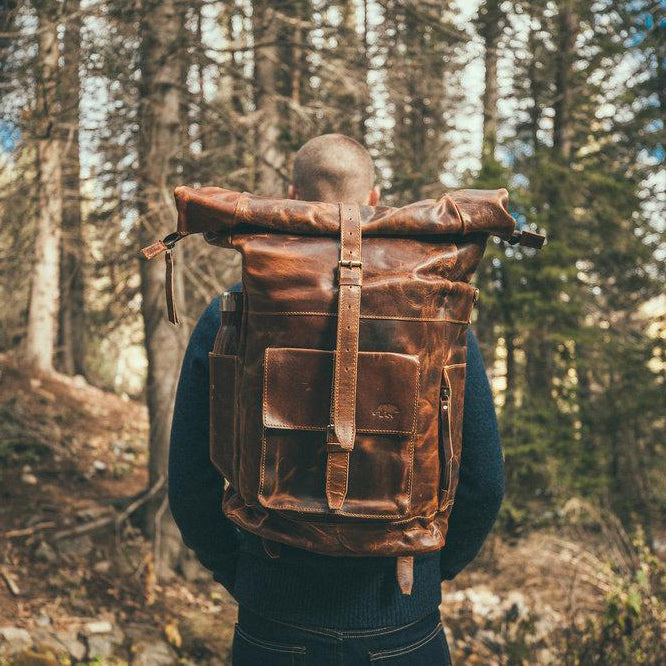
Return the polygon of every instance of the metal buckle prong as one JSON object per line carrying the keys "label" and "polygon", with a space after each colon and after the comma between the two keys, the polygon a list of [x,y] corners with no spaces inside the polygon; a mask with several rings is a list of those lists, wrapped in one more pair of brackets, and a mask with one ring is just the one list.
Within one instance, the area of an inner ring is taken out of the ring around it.
{"label": "metal buckle prong", "polygon": [[340,259],[338,263],[339,265],[340,266],[350,268],[362,268],[362,261],[358,260],[348,260]]}

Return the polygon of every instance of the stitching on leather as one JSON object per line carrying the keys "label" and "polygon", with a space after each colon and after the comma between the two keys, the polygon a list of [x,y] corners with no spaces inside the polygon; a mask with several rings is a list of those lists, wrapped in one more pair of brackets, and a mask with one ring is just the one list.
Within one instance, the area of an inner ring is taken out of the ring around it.
{"label": "stitching on leather", "polygon": [[[435,323],[439,322],[468,325],[472,320],[460,320],[448,318],[434,318],[412,317],[396,315],[373,315],[361,314],[358,319],[369,319],[373,320],[429,322]],[[307,316],[338,317],[337,313],[332,313],[320,311],[249,311],[247,315],[264,316]]]}
{"label": "stitching on leather", "polygon": [[265,497],[264,492],[264,484],[266,461],[266,452],[267,446],[265,434],[265,428],[262,428],[261,446],[260,473],[260,480],[258,494],[259,497]]}
{"label": "stitching on leather", "polygon": [[414,404],[412,422],[412,433],[410,439],[410,453],[408,475],[408,506],[407,511],[411,510],[412,500],[413,473],[414,463],[414,459],[416,432],[416,428],[418,413],[418,401],[420,392],[421,370],[420,358],[418,361]]}
{"label": "stitching on leather", "polygon": [[[266,459],[266,447],[265,428],[262,423],[262,436],[261,441],[262,447],[260,465],[260,480],[258,496],[263,497],[264,495],[264,482]],[[263,420],[263,416],[266,412],[267,398],[268,372],[268,357],[270,348],[266,348],[264,354],[264,382],[263,393],[264,391],[262,410],[262,422]]]}
{"label": "stitching on leather", "polygon": [[[452,478],[454,453],[453,448],[453,440],[451,427],[452,417],[452,394],[453,394],[451,381],[446,366],[443,370],[443,374],[449,393],[449,398],[447,410],[447,421],[448,439],[446,443],[449,454],[449,459],[447,463],[447,481],[448,481],[445,493],[445,506],[448,506],[448,502],[452,502],[451,491],[453,483],[453,479]],[[460,364],[464,366],[466,364]],[[447,366],[451,367],[455,366]]]}
{"label": "stitching on leather", "polygon": [[[318,432],[323,432],[327,430],[326,426],[304,425],[297,425],[271,421],[265,423],[265,428],[288,430],[294,430]],[[376,434],[399,435],[410,436],[413,431],[375,429],[365,428],[357,428],[356,431],[359,434]]]}
{"label": "stitching on leather", "polygon": [[247,633],[237,624],[236,627],[236,631],[241,638],[251,644],[269,651],[283,653],[305,655],[307,651],[306,647],[297,645],[291,646],[274,643],[253,637]]}
{"label": "stitching on leather", "polygon": [[368,653],[369,658],[372,662],[378,659],[391,658],[408,654],[426,645],[438,635],[440,631],[443,631],[443,627],[440,621],[430,633],[416,642],[407,646],[395,649]]}
{"label": "stitching on leather", "polygon": [[[269,499],[262,495],[265,501],[261,504],[269,509],[282,510],[288,510],[295,511],[299,513],[314,513],[324,515],[330,514],[326,506],[311,508],[305,508],[300,505],[286,504],[277,504],[271,503]],[[347,511],[340,509],[335,512],[335,516],[340,516],[356,518],[364,518],[380,520],[384,520],[405,517],[400,513],[376,513],[372,514],[366,513],[359,513]],[[410,516],[409,520],[414,519]]]}
{"label": "stitching on leather", "polygon": [[269,347],[266,347],[264,354],[264,383],[263,390],[262,413],[262,421],[268,409],[268,369]]}

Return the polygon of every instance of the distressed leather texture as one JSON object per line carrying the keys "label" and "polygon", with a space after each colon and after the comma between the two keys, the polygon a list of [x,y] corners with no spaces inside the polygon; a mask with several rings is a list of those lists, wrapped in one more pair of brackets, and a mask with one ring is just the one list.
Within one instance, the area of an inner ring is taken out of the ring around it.
{"label": "distressed leather texture", "polygon": [[468,284],[483,254],[489,234],[514,240],[515,221],[507,211],[507,191],[458,191],[400,208],[351,206],[264,198],[217,188],[176,188],[179,236],[202,232],[209,242],[239,251],[243,259],[243,297],[233,325],[223,324],[211,356],[211,459],[227,481],[222,510],[235,524],[268,540],[331,555],[396,556],[400,587],[406,593],[412,585],[412,555],[442,549],[457,485],[461,451],[467,329],[478,291]]}

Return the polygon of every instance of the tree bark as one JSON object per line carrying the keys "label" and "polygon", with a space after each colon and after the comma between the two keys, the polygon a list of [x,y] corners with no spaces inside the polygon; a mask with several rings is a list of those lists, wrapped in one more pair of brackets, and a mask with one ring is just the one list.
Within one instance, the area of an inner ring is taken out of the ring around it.
{"label": "tree bark", "polygon": [[25,349],[25,360],[39,370],[50,372],[53,368],[53,356],[57,333],[57,317],[59,302],[59,250],[62,220],[62,169],[61,164],[62,148],[59,133],[57,100],[58,50],[57,15],[58,7],[53,3],[35,0],[34,4],[39,20],[39,46],[36,76],[36,95],[38,194],[38,213],[35,246],[35,262],[33,267]]}
{"label": "tree bark", "polygon": [[483,159],[494,159],[497,140],[498,118],[498,50],[502,32],[504,19],[499,0],[487,0],[480,9],[479,13],[480,33],[484,41],[484,63],[485,67],[483,105],[483,134],[482,155]]}
{"label": "tree bark", "polygon": [[254,0],[253,5],[253,14],[252,19],[254,42],[254,92],[256,109],[259,113],[259,121],[256,130],[255,157],[257,161],[255,190],[264,196],[277,196],[284,193],[285,183],[281,175],[285,162],[285,156],[279,144],[280,128],[280,117],[277,90],[277,80],[279,63],[277,42],[279,31],[279,21],[273,4],[267,0]]}
{"label": "tree bark", "polygon": [[[183,29],[183,18],[177,7],[177,0],[144,0],[142,7],[140,65],[141,69],[138,192],[138,203],[141,216],[140,235],[141,244],[147,244],[173,230],[175,214],[170,188],[171,160],[179,149],[180,93],[180,39]],[[150,425],[149,458],[149,482],[151,487],[167,474],[170,428],[179,369],[187,338],[187,329],[170,325],[165,316],[164,299],[164,266],[160,261],[145,262],[141,263],[142,312],[148,368],[146,391]],[[162,492],[146,505],[145,531],[161,545],[156,550],[156,569],[161,577],[167,574],[180,550],[179,541],[175,538],[169,513],[165,511],[166,494]],[[182,276],[176,262],[175,281],[177,299],[182,306]]]}
{"label": "tree bark", "polygon": [[563,161],[568,162],[571,156],[572,138],[572,119],[571,115],[573,91],[572,86],[572,79],[575,43],[579,28],[574,0],[560,0],[558,16],[558,48],[556,58],[556,66],[555,81],[556,95],[554,105],[553,146],[555,155]]}
{"label": "tree bark", "polygon": [[80,0],[70,0],[67,5],[69,16],[64,36],[64,54],[61,93],[63,152],[63,212],[60,269],[61,296],[59,318],[59,351],[58,358],[60,369],[69,374],[85,375],[86,335],[85,301],[84,297],[85,281],[84,273],[85,257],[85,244],[81,211],[79,139],[80,68],[80,39],[81,31]]}
{"label": "tree bark", "polygon": [[537,155],[539,143],[538,134],[541,113],[540,99],[541,95],[541,87],[538,76],[538,71],[537,67],[538,61],[538,49],[536,36],[534,8],[531,2],[529,8],[529,30],[528,39],[529,63],[528,68],[529,88],[532,101],[532,106],[529,113],[530,121],[529,125],[534,154]]}

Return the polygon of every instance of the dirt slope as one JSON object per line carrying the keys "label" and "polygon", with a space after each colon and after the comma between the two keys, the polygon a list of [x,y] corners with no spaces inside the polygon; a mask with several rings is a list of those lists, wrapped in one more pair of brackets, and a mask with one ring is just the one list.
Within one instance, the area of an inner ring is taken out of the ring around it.
{"label": "dirt slope", "polygon": [[9,664],[44,656],[46,664],[56,654],[75,663],[87,663],[98,655],[97,663],[151,663],[188,660],[192,663],[225,663],[236,611],[234,601],[197,566],[188,567],[189,582],[180,576],[165,584],[157,584],[153,571],[151,550],[129,516],[116,529],[114,521],[146,487],[147,411],[142,404],[96,389],[79,378],[27,375],[6,355],[0,357],[0,655],[14,652]]}

